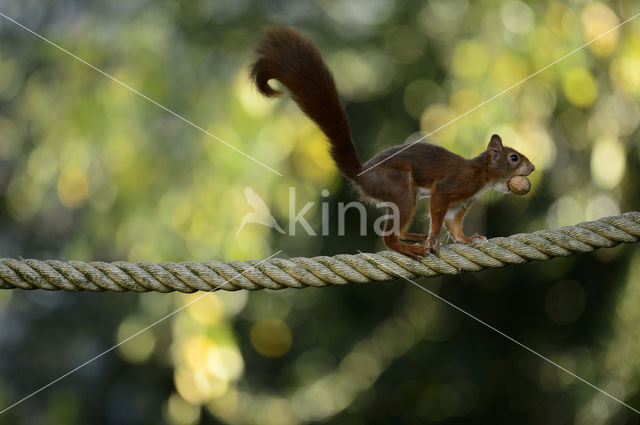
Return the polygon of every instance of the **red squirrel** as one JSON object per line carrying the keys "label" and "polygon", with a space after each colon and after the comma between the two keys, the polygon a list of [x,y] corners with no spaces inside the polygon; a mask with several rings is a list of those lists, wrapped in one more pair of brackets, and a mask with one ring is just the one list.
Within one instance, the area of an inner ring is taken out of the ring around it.
{"label": "red squirrel", "polygon": [[[469,243],[487,238],[477,235],[466,237],[462,230],[463,219],[474,199],[491,187],[506,193],[510,192],[509,182],[512,177],[529,175],[536,168],[525,156],[511,148],[504,146],[499,135],[493,135],[485,151],[471,159],[466,159],[437,145],[421,142],[410,145],[399,145],[383,150],[365,163],[361,163],[354,145],[346,116],[340,102],[332,74],[314,45],[294,29],[287,27],[269,28],[257,45],[255,59],[250,68],[250,76],[261,93],[269,98],[281,94],[267,83],[272,79],[278,80],[286,87],[301,110],[319,126],[330,142],[330,153],[341,173],[353,182],[364,196],[378,201],[395,203],[400,213],[394,216],[391,207],[387,213],[393,217],[384,224],[387,235],[382,237],[386,247],[417,259],[439,249],[439,235],[443,222],[452,238],[459,243]],[[430,230],[428,235],[406,232],[414,214],[417,193],[430,195]],[[423,244],[409,244],[402,241],[427,242]],[[395,232],[387,232],[392,229],[400,229]]]}

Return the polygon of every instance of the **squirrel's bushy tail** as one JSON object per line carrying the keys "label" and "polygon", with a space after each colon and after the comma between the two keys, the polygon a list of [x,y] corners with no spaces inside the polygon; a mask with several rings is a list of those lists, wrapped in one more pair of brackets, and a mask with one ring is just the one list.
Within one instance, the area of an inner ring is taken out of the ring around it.
{"label": "squirrel's bushy tail", "polygon": [[271,78],[278,80],[289,90],[294,101],[298,104],[302,111],[318,125],[328,138],[331,144],[331,154],[341,172],[353,180],[362,167],[354,146],[346,116],[340,103],[333,77],[315,46],[297,31],[287,27],[276,27],[267,30],[256,49],[256,57],[250,69],[251,77],[262,94],[269,97],[277,96],[281,93],[269,86],[268,82]]}

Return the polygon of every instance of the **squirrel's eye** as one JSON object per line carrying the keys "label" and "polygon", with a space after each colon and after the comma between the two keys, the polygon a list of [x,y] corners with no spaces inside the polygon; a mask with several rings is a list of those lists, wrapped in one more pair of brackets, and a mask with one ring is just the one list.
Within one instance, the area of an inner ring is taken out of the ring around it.
{"label": "squirrel's eye", "polygon": [[510,155],[510,160],[514,162],[518,161],[519,157],[517,156],[519,155],[514,154]]}

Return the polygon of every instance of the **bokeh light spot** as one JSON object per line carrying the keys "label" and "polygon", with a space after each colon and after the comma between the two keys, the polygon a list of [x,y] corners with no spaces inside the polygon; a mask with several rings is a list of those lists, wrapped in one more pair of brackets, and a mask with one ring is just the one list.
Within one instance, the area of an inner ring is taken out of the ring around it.
{"label": "bokeh light spot", "polygon": [[595,101],[597,96],[598,90],[596,83],[593,77],[586,69],[580,68],[576,68],[566,73],[563,79],[563,90],[570,103],[579,107],[587,107],[592,105]]}
{"label": "bokeh light spot", "polygon": [[323,0],[318,3],[332,19],[349,28],[353,31],[363,30],[368,27],[382,22],[390,16],[394,10],[395,2],[388,0],[353,0],[348,2],[333,0]]}
{"label": "bokeh light spot", "polygon": [[440,104],[434,104],[424,111],[420,119],[420,127],[422,131],[429,133],[438,130],[433,136],[444,143],[451,143],[455,141],[456,131],[456,125],[451,125],[444,127],[447,123],[455,117],[452,112],[447,106]]}
{"label": "bokeh light spot", "polygon": [[419,79],[413,81],[406,86],[403,99],[405,108],[410,115],[415,118],[419,118],[427,107],[442,98],[442,90],[439,85],[432,81],[427,79]]}
{"label": "bokeh light spot", "polygon": [[453,55],[453,60],[451,66],[451,71],[456,75],[462,78],[476,80],[481,78],[486,74],[489,63],[489,53],[485,46],[475,41],[466,41],[458,44],[455,49]]}
{"label": "bokeh light spot", "polygon": [[218,323],[221,319],[223,317],[224,311],[221,301],[217,296],[217,294],[210,294],[188,305],[187,309],[190,315],[197,321],[203,324],[210,325]]}
{"label": "bokeh light spot", "polygon": [[167,401],[164,413],[164,417],[171,425],[192,425],[199,422],[201,414],[201,407],[192,405],[186,401],[178,394],[172,394]]}
{"label": "bokeh light spot", "polygon": [[563,196],[553,203],[547,214],[547,223],[550,228],[553,228],[561,226],[571,225],[584,220],[584,211],[580,204],[571,196]]}
{"label": "bokeh light spot", "polygon": [[575,29],[577,22],[577,17],[571,8],[562,3],[554,2],[549,5],[546,12],[546,18],[547,24],[552,31],[557,35],[565,37],[569,37],[575,33]]}
{"label": "bokeh light spot", "polygon": [[640,53],[637,48],[633,50],[613,59],[610,68],[611,78],[614,84],[624,91],[633,94],[640,94]]}
{"label": "bokeh light spot", "polygon": [[384,36],[384,43],[386,51],[398,62],[404,64],[408,64],[413,63],[419,59],[425,52],[425,37],[420,34],[411,26],[396,26],[387,31]]}
{"label": "bokeh light spot", "polygon": [[505,53],[497,57],[494,63],[492,73],[498,87],[506,88],[514,84],[528,76],[528,71],[526,63],[521,59],[514,55]]}
{"label": "bokeh light spot", "polygon": [[84,169],[75,164],[71,163],[63,168],[58,179],[58,184],[57,186],[59,199],[64,206],[71,208],[76,207],[86,199],[89,188],[89,184],[87,175]]}
{"label": "bokeh light spot", "polygon": [[7,159],[5,160],[13,159],[19,151],[20,145],[19,146],[21,134],[15,123],[11,120],[3,116],[0,116],[0,159]]}
{"label": "bokeh light spot", "polygon": [[237,380],[241,375],[244,369],[244,362],[242,357],[238,351],[229,347],[222,346],[218,346],[209,350],[207,354],[206,365],[208,370],[220,380],[227,381]]}
{"label": "bokeh light spot", "polygon": [[626,155],[624,147],[618,140],[606,137],[597,140],[593,148],[591,156],[591,172],[593,180],[601,187],[605,189],[612,189],[618,185],[624,175],[626,164]]}
{"label": "bokeh light spot", "polygon": [[117,333],[117,340],[119,344],[118,349],[123,358],[132,363],[142,363],[146,361],[152,353],[154,349],[156,340],[153,330],[149,329],[137,334],[136,337],[126,340],[149,325],[135,315],[127,318],[119,325]]}
{"label": "bokeh light spot", "polygon": [[[618,24],[619,20],[617,16],[609,7],[602,3],[598,2],[592,2],[587,4],[582,13],[581,18],[586,39],[590,40],[595,38],[610,30]],[[615,29],[592,43],[588,46],[597,54],[602,55],[607,55],[613,52],[617,43],[619,34],[619,30]]]}
{"label": "bokeh light spot", "polygon": [[250,337],[253,347],[261,354],[267,357],[279,357],[287,353],[291,347],[292,343],[292,335],[290,330],[286,323],[279,319],[273,318],[270,318],[261,320],[254,324],[250,332]]}
{"label": "bokeh light spot", "polygon": [[510,31],[516,33],[525,33],[530,31],[533,29],[535,22],[535,16],[531,8],[525,3],[518,1],[512,1],[503,4],[500,11],[503,24]]}
{"label": "bokeh light spot", "polygon": [[601,193],[589,199],[585,211],[585,220],[595,220],[604,217],[616,215],[620,215],[620,210],[617,202],[607,194]]}

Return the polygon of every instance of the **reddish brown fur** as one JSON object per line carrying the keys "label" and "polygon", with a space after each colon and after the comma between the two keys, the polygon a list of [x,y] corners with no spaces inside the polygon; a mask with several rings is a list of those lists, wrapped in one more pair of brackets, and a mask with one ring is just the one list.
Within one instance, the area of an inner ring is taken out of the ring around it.
{"label": "reddish brown fur", "polygon": [[[269,79],[276,79],[289,89],[293,98],[304,112],[319,125],[331,143],[331,153],[340,171],[354,182],[368,198],[397,204],[399,211],[398,224],[389,219],[386,229],[393,229],[395,224],[401,232],[383,237],[388,248],[414,257],[423,256],[430,250],[438,250],[439,234],[443,221],[455,241],[465,243],[484,238],[478,235],[468,238],[462,232],[463,219],[471,203],[482,190],[488,187],[495,187],[508,192],[507,183],[512,176],[530,174],[535,168],[525,156],[503,145],[499,136],[493,135],[485,151],[475,158],[466,159],[441,147],[427,143],[394,146],[381,152],[362,166],[353,144],[347,120],[339,100],[333,77],[313,44],[292,28],[278,27],[267,31],[256,50],[256,59],[251,68],[251,76],[262,93],[270,97],[280,94],[268,85]],[[431,223],[429,236],[405,232],[415,211],[416,192],[418,188],[430,190]],[[417,242],[426,241],[426,245],[406,244],[402,239]],[[358,176],[361,170],[367,171]]]}
{"label": "reddish brown fur", "polygon": [[292,96],[303,112],[316,122],[331,142],[331,154],[342,173],[351,178],[355,177],[362,167],[353,143],[347,119],[341,105],[332,75],[315,46],[296,31],[287,27],[276,27],[266,31],[265,35],[256,48],[256,58],[251,67],[251,77],[255,82],[257,87],[265,96],[272,97],[281,94],[269,86],[268,81],[276,78],[289,90]]}

